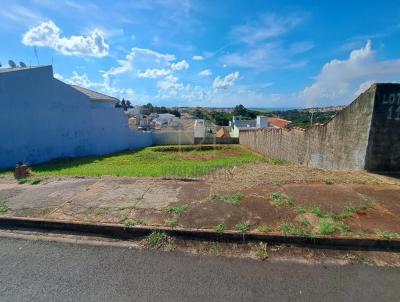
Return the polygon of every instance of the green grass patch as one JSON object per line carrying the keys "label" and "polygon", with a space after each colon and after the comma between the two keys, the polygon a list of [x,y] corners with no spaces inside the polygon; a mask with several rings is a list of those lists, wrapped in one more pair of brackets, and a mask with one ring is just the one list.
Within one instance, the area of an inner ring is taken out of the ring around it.
{"label": "green grass patch", "polygon": [[294,204],[294,199],[291,197],[287,196],[281,192],[273,192],[269,194],[269,197],[272,204],[276,206],[293,206]]}
{"label": "green grass patch", "polygon": [[320,221],[319,230],[321,234],[325,235],[329,235],[335,233],[337,229],[334,223],[329,221]]}
{"label": "green grass patch", "polygon": [[167,210],[168,213],[173,214],[180,215],[184,213],[188,208],[188,205],[180,205],[173,207],[169,207]]}
{"label": "green grass patch", "polygon": [[213,256],[218,256],[222,254],[223,250],[222,247],[221,247],[216,244],[214,244],[209,250],[210,254],[215,255]]}
{"label": "green grass patch", "polygon": [[375,235],[382,239],[393,240],[398,238],[400,236],[396,233],[391,231],[385,230],[377,230]]}
{"label": "green grass patch", "polygon": [[7,204],[5,201],[1,201],[0,204],[0,214],[3,214],[9,212],[11,209]]}
{"label": "green grass patch", "polygon": [[294,212],[297,214],[302,214],[306,213],[306,209],[303,207],[296,207],[295,209],[294,207]]}
{"label": "green grass patch", "polygon": [[372,207],[376,205],[378,203],[376,199],[373,197],[367,194],[360,194],[361,198],[366,201],[369,206]]}
{"label": "green grass patch", "polygon": [[343,223],[338,222],[340,223],[334,221],[333,219],[325,218],[320,220],[319,226],[319,230],[320,234],[325,235],[330,235],[338,232],[342,233],[346,233],[351,232],[351,231],[350,227]]}
{"label": "green grass patch", "polygon": [[119,222],[122,223],[127,227],[133,227],[137,225],[145,225],[144,221],[143,221],[139,219],[123,219],[123,220]]}
{"label": "green grass patch", "polygon": [[158,247],[165,243],[167,241],[168,237],[166,233],[161,231],[152,231],[147,237],[147,243],[152,247]]}
{"label": "green grass patch", "polygon": [[[148,147],[137,151],[132,151],[103,156],[94,156],[77,158],[65,159],[54,161],[44,164],[31,166],[31,169],[35,175],[42,176],[64,175],[69,176],[100,176],[105,175],[122,176],[145,177],[198,177],[209,173],[217,169],[225,168],[229,168],[257,161],[263,161],[263,157],[246,150],[239,145],[229,145],[217,149],[203,150],[200,148],[191,148],[191,150],[184,150],[183,146],[171,146],[175,148],[173,149],[169,146]],[[204,160],[204,155],[216,155],[206,160]],[[170,152],[163,152],[161,150],[170,148]],[[229,151],[229,157],[224,155]]]}
{"label": "green grass patch", "polygon": [[308,227],[312,224],[305,218],[302,218],[299,222],[302,226],[307,227]]}
{"label": "green grass patch", "polygon": [[320,218],[324,216],[322,210],[321,211],[320,207],[314,207],[310,209],[310,212],[315,215],[315,216]]}
{"label": "green grass patch", "polygon": [[170,227],[175,227],[179,224],[178,223],[176,219],[168,219],[166,222],[166,224]]}
{"label": "green grass patch", "polygon": [[243,194],[239,192],[231,195],[221,195],[215,194],[212,196],[212,200],[219,201],[221,201],[225,203],[235,205],[239,204],[243,197]]}
{"label": "green grass patch", "polygon": [[223,233],[225,229],[225,228],[224,224],[219,224],[215,226],[214,229],[215,231],[219,233]]}
{"label": "green grass patch", "polygon": [[327,178],[328,179],[324,179],[323,182],[328,185],[330,185],[334,184],[334,180]]}
{"label": "green grass patch", "polygon": [[28,184],[35,185],[40,183],[41,181],[40,179],[34,178],[21,178],[17,180],[18,184]]}

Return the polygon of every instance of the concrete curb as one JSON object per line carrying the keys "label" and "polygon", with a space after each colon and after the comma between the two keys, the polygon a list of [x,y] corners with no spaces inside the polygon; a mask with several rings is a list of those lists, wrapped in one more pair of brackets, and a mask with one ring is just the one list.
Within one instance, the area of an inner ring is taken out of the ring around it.
{"label": "concrete curb", "polygon": [[251,241],[262,241],[275,244],[291,244],[312,247],[343,249],[386,250],[400,250],[400,240],[389,240],[373,238],[329,237],[322,236],[310,237],[286,235],[275,233],[262,234],[260,233],[247,233],[244,235],[235,231],[226,231],[222,234],[209,229],[174,228],[166,227],[140,226],[128,227],[117,224],[108,224],[104,223],[98,224],[59,220],[48,220],[32,218],[10,217],[0,217],[0,228],[16,229],[21,228],[27,228],[41,230],[55,230],[69,232],[74,232],[87,235],[90,234],[122,239],[131,239],[146,236],[156,230],[164,231],[169,235],[187,239],[218,241],[241,243]]}

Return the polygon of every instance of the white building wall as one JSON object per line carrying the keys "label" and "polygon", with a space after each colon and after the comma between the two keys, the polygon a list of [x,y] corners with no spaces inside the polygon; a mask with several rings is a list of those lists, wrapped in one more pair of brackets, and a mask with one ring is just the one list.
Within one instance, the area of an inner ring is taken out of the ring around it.
{"label": "white building wall", "polygon": [[152,132],[153,145],[179,145],[194,144],[194,132],[190,130],[184,130],[180,131],[158,131]]}
{"label": "white building wall", "polygon": [[151,133],[141,132],[134,132],[128,129],[128,122],[122,111],[109,105],[90,101],[88,97],[60,81],[53,78],[52,66],[41,67],[0,73],[0,169],[14,166],[19,161],[34,164],[58,158],[105,154],[130,149],[145,147],[152,144]]}

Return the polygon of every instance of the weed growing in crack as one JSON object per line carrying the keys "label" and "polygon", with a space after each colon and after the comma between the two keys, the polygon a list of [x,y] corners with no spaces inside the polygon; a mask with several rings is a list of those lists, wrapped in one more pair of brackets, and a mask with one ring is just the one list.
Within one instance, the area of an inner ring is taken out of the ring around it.
{"label": "weed growing in crack", "polygon": [[215,226],[214,229],[215,231],[219,233],[223,233],[225,229],[225,228],[224,224],[219,224]]}
{"label": "weed growing in crack", "polygon": [[255,253],[256,257],[260,259],[260,260],[264,260],[268,258],[267,244],[265,243],[260,242],[256,247],[256,249]]}
{"label": "weed growing in crack", "polygon": [[168,237],[166,233],[161,231],[155,230],[157,231],[152,231],[147,237],[147,242],[149,246],[154,247],[158,247],[162,246],[162,244],[166,242]]}

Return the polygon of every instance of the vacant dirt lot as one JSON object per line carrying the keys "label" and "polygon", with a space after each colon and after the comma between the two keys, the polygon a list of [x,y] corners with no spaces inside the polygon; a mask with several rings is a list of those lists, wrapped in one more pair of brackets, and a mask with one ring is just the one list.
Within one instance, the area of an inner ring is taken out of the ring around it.
{"label": "vacant dirt lot", "polygon": [[287,164],[279,165],[264,163],[256,163],[219,171],[200,179],[188,180],[153,178],[113,177],[52,177],[42,178],[39,184],[19,184],[10,176],[0,177],[0,203],[3,207],[2,215],[24,216],[97,222],[123,223],[128,226],[138,224],[207,228],[237,229],[239,224],[245,225],[248,231],[266,232],[275,231],[297,234],[322,234],[322,224],[327,226],[326,235],[335,234],[357,236],[376,236],[379,230],[386,236],[394,236],[400,232],[400,182],[398,178],[377,175],[364,172],[351,172],[329,171]]}

